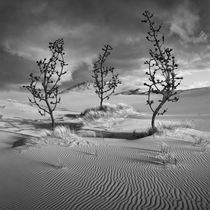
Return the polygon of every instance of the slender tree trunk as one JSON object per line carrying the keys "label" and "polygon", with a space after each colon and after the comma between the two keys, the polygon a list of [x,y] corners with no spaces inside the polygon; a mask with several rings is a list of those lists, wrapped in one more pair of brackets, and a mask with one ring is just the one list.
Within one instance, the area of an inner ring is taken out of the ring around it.
{"label": "slender tree trunk", "polygon": [[151,125],[154,130],[155,127],[155,119],[157,114],[156,109],[152,116],[152,118]]}
{"label": "slender tree trunk", "polygon": [[52,130],[56,129],[55,128],[55,122],[53,114],[54,113],[50,113],[51,123]]}
{"label": "slender tree trunk", "polygon": [[45,89],[45,102],[47,106],[49,111],[48,114],[50,115],[51,121],[51,127],[53,131],[55,127],[55,122],[53,114],[53,110],[52,112],[50,105],[48,101],[47,95],[46,92],[47,92]]}
{"label": "slender tree trunk", "polygon": [[152,118],[151,125],[153,129],[157,128],[155,126],[155,119],[160,110],[165,103],[166,101],[165,99],[164,102],[163,100],[155,110],[153,113]]}
{"label": "slender tree trunk", "polygon": [[100,101],[100,110],[104,109],[103,108],[103,98],[101,96]]}

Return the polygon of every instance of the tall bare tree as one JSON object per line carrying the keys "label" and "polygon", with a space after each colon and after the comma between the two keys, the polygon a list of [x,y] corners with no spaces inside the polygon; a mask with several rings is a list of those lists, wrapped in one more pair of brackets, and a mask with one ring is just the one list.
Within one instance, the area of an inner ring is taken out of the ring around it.
{"label": "tall bare tree", "polygon": [[45,116],[46,112],[50,116],[52,129],[56,128],[55,127],[55,122],[53,113],[55,110],[57,105],[60,101],[59,92],[59,85],[61,78],[67,72],[63,69],[67,65],[64,60],[64,43],[63,39],[58,39],[54,42],[49,42],[49,49],[52,55],[48,61],[45,57],[43,60],[36,61],[39,68],[39,75],[37,76],[33,75],[33,73],[30,74],[30,85],[23,86],[32,94],[32,100],[30,97],[29,100],[30,102],[38,107],[40,115]]}
{"label": "tall bare tree", "polygon": [[93,68],[93,72],[92,76],[94,80],[95,93],[97,94],[100,100],[100,108],[102,111],[103,107],[103,102],[106,98],[108,100],[110,97],[114,92],[116,88],[122,82],[119,80],[119,76],[115,71],[114,72],[115,68],[111,66],[104,66],[106,60],[108,56],[109,56],[112,49],[113,48],[109,45],[104,45],[104,48],[102,48],[103,53],[99,55],[98,59],[94,64]]}
{"label": "tall bare tree", "polygon": [[[173,49],[164,46],[164,41],[165,39],[163,35],[160,35],[160,32],[162,25],[156,25],[153,19],[153,14],[146,10],[143,14],[144,18],[142,21],[143,23],[148,24],[149,28],[148,34],[146,37],[147,40],[152,43],[153,47],[149,51],[150,59],[145,61],[145,64],[148,65],[148,71],[145,73],[148,77],[149,82],[144,84],[144,85],[148,87],[148,96],[147,103],[152,111],[153,112],[151,124],[153,129],[155,126],[155,119],[157,115],[162,115],[166,113],[167,109],[162,110],[163,106],[166,102],[178,102],[179,98],[176,90],[180,83],[183,78],[178,76],[175,72],[179,65],[175,62],[175,58],[172,53]],[[155,102],[152,98],[155,93],[161,96],[159,100]]]}

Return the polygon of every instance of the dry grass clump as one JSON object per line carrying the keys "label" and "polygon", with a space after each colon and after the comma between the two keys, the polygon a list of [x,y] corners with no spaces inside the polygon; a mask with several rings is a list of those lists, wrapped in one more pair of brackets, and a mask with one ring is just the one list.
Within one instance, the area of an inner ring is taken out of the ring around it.
{"label": "dry grass clump", "polygon": [[157,160],[159,161],[163,164],[165,165],[168,164],[176,165],[177,164],[177,160],[171,153],[171,151],[169,145],[164,142],[161,143],[160,152],[155,158],[159,159]]}
{"label": "dry grass clump", "polygon": [[86,109],[85,111],[81,113],[81,115],[83,118],[98,119],[104,117],[114,116],[113,115],[113,114],[117,117],[126,117],[129,115],[137,113],[132,107],[123,103],[120,103],[116,105],[112,105],[108,103],[106,103],[103,107],[103,109],[100,109],[100,106]]}
{"label": "dry grass clump", "polygon": [[86,125],[98,125],[98,127],[109,128],[114,125],[114,124],[123,120],[129,115],[132,115],[138,113],[130,106],[122,103],[116,104],[118,105],[113,105],[106,103],[103,107],[103,109],[100,109],[100,107],[96,107],[87,109],[83,112],[81,114],[81,118],[82,122]]}
{"label": "dry grass clump", "polygon": [[41,136],[40,140],[41,138],[42,143],[49,144],[54,144],[63,146],[78,145],[82,143],[87,143],[87,141],[86,141],[76,134],[75,131],[74,131],[67,127],[63,126],[57,126],[53,131],[49,130],[42,130]]}
{"label": "dry grass clump", "polygon": [[198,150],[199,151],[203,152],[205,151],[207,146],[209,143],[208,138],[209,140],[210,134],[209,132],[200,131],[193,129],[192,130],[193,125],[192,123],[188,121],[178,122],[172,122],[168,121],[170,122],[166,122],[159,124],[158,129],[158,134],[174,138],[191,142],[193,146],[195,146]]}
{"label": "dry grass clump", "polygon": [[194,126],[192,122],[188,121],[165,121],[163,122],[159,122],[157,127],[158,131],[169,130],[173,130],[179,128],[193,128]]}
{"label": "dry grass clump", "polygon": [[194,146],[199,150],[197,151],[204,152],[205,152],[208,144],[209,144],[209,142],[205,137],[197,135],[198,136],[192,135],[191,135],[194,140],[195,141],[191,144]]}

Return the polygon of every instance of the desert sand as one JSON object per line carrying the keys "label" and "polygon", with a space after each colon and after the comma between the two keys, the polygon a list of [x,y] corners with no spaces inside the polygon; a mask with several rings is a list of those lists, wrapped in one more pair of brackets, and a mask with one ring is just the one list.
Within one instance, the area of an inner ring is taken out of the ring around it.
{"label": "desert sand", "polygon": [[[57,125],[62,127],[58,127],[58,134],[50,135],[48,130],[50,122],[48,118],[40,117],[36,108],[31,106],[27,100],[28,94],[17,92],[1,92],[0,103],[0,210],[29,209],[99,209],[103,210],[124,209],[209,209],[210,198],[209,194],[210,184],[210,150],[209,146],[210,138],[210,96],[208,88],[207,89],[191,90],[181,93],[180,102],[168,105],[169,110],[166,116],[157,118],[157,124],[161,132],[148,137],[139,138],[138,134],[146,131],[150,126],[151,113],[145,103],[146,95],[117,95],[110,99],[109,103],[116,108],[119,103],[124,103],[122,110],[117,113],[112,113],[108,116],[95,119],[90,116],[83,118],[77,116],[87,108],[93,107],[98,104],[98,98],[90,91],[71,91],[62,95],[62,100],[56,112]],[[75,130],[75,134],[71,134],[72,130]]]}

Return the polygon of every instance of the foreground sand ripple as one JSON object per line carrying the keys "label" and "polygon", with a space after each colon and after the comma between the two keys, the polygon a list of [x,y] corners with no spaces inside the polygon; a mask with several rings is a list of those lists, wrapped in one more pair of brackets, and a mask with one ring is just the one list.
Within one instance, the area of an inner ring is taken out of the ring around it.
{"label": "foreground sand ripple", "polygon": [[157,139],[148,138],[147,140],[125,141],[111,145],[99,144],[96,146],[59,147],[54,145],[37,148],[31,148],[20,153],[16,150],[5,146],[6,141],[2,141],[1,145],[0,162],[1,169],[0,174],[0,210],[27,209],[69,209],[73,210],[80,209],[101,209],[105,210],[120,209],[209,209],[209,191],[210,187],[209,180],[210,153],[208,147],[205,152],[201,152],[190,143],[173,140],[167,142],[171,149],[171,153],[177,158],[177,165],[170,164],[163,164],[157,161],[156,156],[160,152],[156,142]]}

